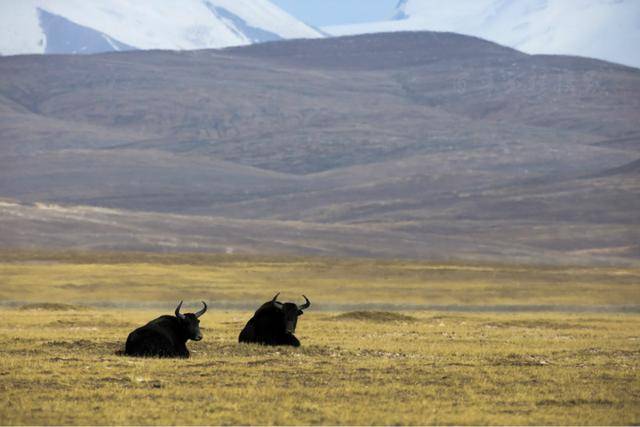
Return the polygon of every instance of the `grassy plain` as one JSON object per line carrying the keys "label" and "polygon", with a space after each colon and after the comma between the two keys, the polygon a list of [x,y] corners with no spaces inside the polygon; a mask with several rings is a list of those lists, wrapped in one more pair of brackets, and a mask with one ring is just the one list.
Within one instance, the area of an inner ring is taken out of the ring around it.
{"label": "grassy plain", "polygon": [[[0,424],[640,424],[640,315],[628,309],[640,306],[640,270],[609,268],[561,268],[514,266],[436,264],[402,261],[254,258],[196,255],[93,254],[28,252],[2,255],[0,265],[1,324],[0,331]],[[204,341],[188,344],[193,354],[190,360],[135,359],[116,355],[130,330],[169,310],[178,299],[188,300],[192,309],[198,299],[225,304],[262,302],[281,290],[286,301],[304,292],[314,304],[298,323],[299,350],[237,344],[237,334],[252,312],[248,309],[211,309],[202,319]],[[431,304],[480,307],[545,305],[570,307],[575,312],[496,312],[468,313],[425,310]],[[356,302],[364,305],[347,312],[332,310]],[[384,311],[372,312],[367,303],[378,304]],[[587,312],[603,306],[612,312]]]}
{"label": "grassy plain", "polygon": [[160,302],[171,305],[180,300],[198,301],[203,299],[212,304],[253,307],[281,290],[285,298],[299,298],[302,293],[311,298],[315,308],[337,308],[356,305],[364,307],[375,305],[397,308],[423,308],[434,305],[484,306],[493,305],[544,305],[581,307],[640,305],[640,268],[551,267],[516,265],[433,263],[414,261],[391,261],[371,259],[340,259],[242,256],[237,255],[44,252],[0,252],[0,301],[53,302],[92,305],[119,304],[129,306],[142,306]]}

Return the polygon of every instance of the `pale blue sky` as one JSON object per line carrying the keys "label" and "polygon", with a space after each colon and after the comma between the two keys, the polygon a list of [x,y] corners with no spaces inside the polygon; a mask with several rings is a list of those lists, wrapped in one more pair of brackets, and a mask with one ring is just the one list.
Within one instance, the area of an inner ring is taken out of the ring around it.
{"label": "pale blue sky", "polygon": [[309,24],[319,27],[327,25],[333,25],[384,20],[392,17],[398,0],[270,0],[294,16]]}

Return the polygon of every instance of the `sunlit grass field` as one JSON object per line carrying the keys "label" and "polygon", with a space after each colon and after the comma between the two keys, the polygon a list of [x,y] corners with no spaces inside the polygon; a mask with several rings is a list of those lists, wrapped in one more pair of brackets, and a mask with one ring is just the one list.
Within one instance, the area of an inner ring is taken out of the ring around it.
{"label": "sunlit grass field", "polygon": [[[96,254],[25,252],[0,256],[0,424],[640,424],[640,270],[627,268],[564,268],[394,261],[269,258],[199,255]],[[188,343],[193,356],[188,360],[136,359],[118,355],[129,331],[162,314],[169,314],[180,299],[188,301],[186,309],[198,309],[198,299],[212,303],[213,308],[201,318],[204,341]],[[312,306],[299,320],[297,333],[302,348],[274,348],[237,344],[237,335],[255,307],[282,290],[282,300],[299,301],[302,292],[312,300]],[[509,312],[533,307],[541,312]]]}

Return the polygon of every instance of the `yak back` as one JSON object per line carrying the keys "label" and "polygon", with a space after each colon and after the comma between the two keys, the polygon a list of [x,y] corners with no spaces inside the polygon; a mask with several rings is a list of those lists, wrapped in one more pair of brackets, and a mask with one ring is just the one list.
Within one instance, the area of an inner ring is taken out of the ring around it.
{"label": "yak back", "polygon": [[273,331],[280,331],[284,332],[286,324],[285,313],[272,302],[265,303],[255,312],[253,317],[257,323],[261,324]]}
{"label": "yak back", "polygon": [[281,344],[283,340],[283,336],[287,335],[285,331],[285,317],[283,312],[271,302],[267,302],[260,307],[242,330],[239,337],[239,342],[250,342],[268,344]]}
{"label": "yak back", "polygon": [[185,341],[187,339],[179,320],[179,319],[174,316],[168,315],[164,315],[148,322],[143,328],[147,328],[169,332],[175,334],[176,338],[182,338],[184,335]]}
{"label": "yak back", "polygon": [[188,357],[189,353],[186,346],[187,337],[182,328],[179,319],[173,316],[163,315],[134,330],[128,337],[126,345],[125,353],[133,355],[154,355],[162,357]]}

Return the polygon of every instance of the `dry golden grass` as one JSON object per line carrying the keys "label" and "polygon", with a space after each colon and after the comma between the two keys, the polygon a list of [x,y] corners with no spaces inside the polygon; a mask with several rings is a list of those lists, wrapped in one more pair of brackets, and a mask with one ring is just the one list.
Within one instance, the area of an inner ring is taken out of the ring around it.
{"label": "dry golden grass", "polygon": [[0,339],[0,387],[3,397],[0,403],[0,424],[485,424],[637,424],[640,419],[640,335],[640,317],[625,315],[500,314],[494,315],[412,313],[413,321],[345,320],[331,313],[309,313],[301,318],[298,335],[304,345],[300,349],[270,348],[236,343],[237,334],[250,312],[210,312],[203,317],[204,341],[189,344],[194,356],[188,360],[135,359],[116,355],[129,330],[161,313],[146,311],[86,311],[4,310]]}
{"label": "dry golden grass", "polygon": [[300,294],[308,294],[315,306],[331,307],[342,304],[426,305],[572,305],[578,306],[609,305],[640,305],[640,269],[619,268],[555,267],[452,264],[361,259],[348,260],[208,255],[117,254],[26,252],[17,254],[0,252],[0,299],[6,301],[71,303],[80,304],[174,302],[182,299],[196,301],[205,299],[209,302],[244,302],[259,303],[281,290],[285,298],[300,298]]}
{"label": "dry golden grass", "polygon": [[[319,305],[344,304],[353,299],[398,304],[418,303],[626,305],[638,305],[638,271],[615,269],[559,269],[499,266],[459,266],[400,262],[263,259],[233,259],[222,257],[158,256],[154,259],[107,259],[102,263],[88,255],[54,259],[53,255],[8,258],[0,266],[0,293],[5,301],[26,301],[33,305],[0,308],[0,424],[639,424],[640,416],[640,314],[591,313],[438,313],[429,311],[344,313],[314,310]],[[251,311],[210,310],[202,319],[204,341],[188,343],[193,358],[186,360],[137,359],[116,355],[130,330],[171,309],[69,308],[60,303],[174,303],[178,298],[237,301],[247,298],[263,301],[279,290],[289,299],[304,291],[315,303],[297,324],[302,348],[274,348],[237,344],[237,336]]]}

